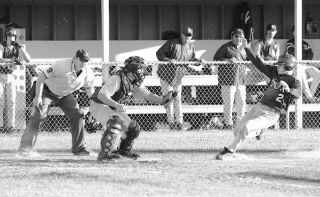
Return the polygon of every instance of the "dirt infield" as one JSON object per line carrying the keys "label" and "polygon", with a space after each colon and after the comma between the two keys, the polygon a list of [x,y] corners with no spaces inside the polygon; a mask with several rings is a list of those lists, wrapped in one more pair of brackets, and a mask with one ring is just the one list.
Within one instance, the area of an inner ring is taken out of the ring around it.
{"label": "dirt infield", "polygon": [[70,152],[70,133],[40,133],[37,149],[41,156],[27,157],[16,157],[16,149],[18,145],[20,134],[7,135],[1,134],[0,157],[0,188],[1,196],[256,196],[320,196],[320,132],[313,130],[309,131],[269,131],[260,142],[253,139],[248,140],[234,157],[224,161],[215,161],[215,156],[221,148],[229,143],[232,138],[231,131],[163,132],[143,132],[133,148],[143,156],[138,161],[124,158],[108,163],[102,163],[95,160],[99,147],[100,134],[86,135],[87,144],[93,152],[91,156],[81,157],[75,157]]}

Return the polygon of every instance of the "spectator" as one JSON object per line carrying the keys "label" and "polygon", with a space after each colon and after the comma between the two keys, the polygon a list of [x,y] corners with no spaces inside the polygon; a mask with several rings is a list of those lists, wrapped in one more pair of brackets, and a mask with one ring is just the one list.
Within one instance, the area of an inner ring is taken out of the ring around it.
{"label": "spectator", "polygon": [[[16,42],[17,34],[15,28],[7,28],[5,31],[5,36],[4,40],[0,46],[0,63],[1,61],[0,70],[0,121],[1,127],[0,132],[6,132],[10,133],[14,131],[15,123],[15,110],[16,90],[15,79],[13,73],[15,65],[24,65],[25,63],[30,61],[30,56],[27,52],[23,46]],[[6,117],[6,121],[4,121],[4,117]]]}
{"label": "spectator", "polygon": [[83,119],[84,115],[72,93],[84,86],[89,97],[94,93],[94,73],[92,69],[86,65],[89,60],[89,56],[87,52],[83,50],[77,50],[75,57],[54,62],[49,68],[39,73],[36,83],[32,87],[33,96],[30,97],[33,99],[33,108],[34,108],[29,121],[21,139],[19,150],[19,155],[24,156],[29,156],[34,154],[32,150],[36,142],[40,123],[46,120],[47,114],[51,105],[55,104],[62,109],[66,116],[70,118],[72,139],[72,147],[71,149],[74,155],[80,156],[85,155],[89,155],[90,153],[86,148],[84,142],[84,121]]}
{"label": "spectator", "polygon": [[174,102],[166,107],[167,120],[171,129],[184,130],[183,124],[182,103],[181,99],[182,85],[182,79],[183,71],[181,71],[183,68],[176,65],[175,64],[180,61],[203,61],[196,59],[195,54],[195,48],[191,41],[193,34],[193,29],[187,26],[183,30],[181,34],[180,38],[169,40],[163,45],[159,49],[156,53],[157,57],[159,61],[165,61],[171,64],[165,64],[159,65],[158,74],[160,78],[161,87],[163,96],[165,95],[170,91],[174,91],[178,92],[178,96],[175,98]]}
{"label": "spectator", "polygon": [[[304,71],[302,77],[302,89],[304,94],[309,101],[314,102],[317,100],[317,97],[313,97],[320,83],[320,73],[319,69],[313,66],[306,65],[304,64],[300,64],[303,71]],[[306,41],[302,40],[302,60],[312,60],[313,58],[313,52],[311,47]],[[292,30],[292,38],[287,41],[286,46],[286,53],[290,54],[294,56],[295,56],[295,28],[293,25]],[[310,82],[310,85],[307,83]]]}
{"label": "spectator", "polygon": [[223,110],[224,112],[223,129],[232,129],[233,125],[232,114],[233,105],[236,95],[237,111],[237,122],[244,116],[246,109],[246,97],[245,76],[246,69],[245,65],[237,63],[240,61],[244,61],[247,59],[245,50],[242,45],[244,37],[244,33],[242,29],[237,28],[232,31],[231,36],[231,41],[221,46],[217,51],[214,56],[213,61],[226,61],[230,64],[223,64],[219,65],[218,70],[218,82],[221,86],[221,93],[224,107]]}
{"label": "spectator", "polygon": [[[302,60],[312,60],[313,58],[313,52],[311,47],[306,41],[302,40]],[[287,41],[286,46],[286,53],[290,54],[294,56],[295,56],[295,28],[293,25],[292,30],[292,38]]]}
{"label": "spectator", "polygon": [[266,30],[266,34],[264,39],[260,40],[256,43],[255,50],[255,54],[256,52],[257,56],[264,60],[269,61],[277,61],[279,56],[280,56],[280,47],[278,43],[274,40],[274,36],[275,36],[277,32],[277,28],[275,24],[271,23],[267,25]]}

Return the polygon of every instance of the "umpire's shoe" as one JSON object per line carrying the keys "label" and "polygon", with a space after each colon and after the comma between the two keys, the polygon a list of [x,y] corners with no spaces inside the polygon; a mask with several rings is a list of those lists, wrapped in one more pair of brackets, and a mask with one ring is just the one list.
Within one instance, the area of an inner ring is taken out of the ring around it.
{"label": "umpire's shoe", "polygon": [[87,149],[83,147],[83,148],[78,151],[79,152],[77,152],[72,153],[76,156],[89,156],[90,154],[90,153]]}
{"label": "umpire's shoe", "polygon": [[224,146],[224,150],[220,152],[220,153],[216,155],[216,159],[219,160],[223,160],[233,155],[235,153],[231,151],[227,148],[225,147]]}

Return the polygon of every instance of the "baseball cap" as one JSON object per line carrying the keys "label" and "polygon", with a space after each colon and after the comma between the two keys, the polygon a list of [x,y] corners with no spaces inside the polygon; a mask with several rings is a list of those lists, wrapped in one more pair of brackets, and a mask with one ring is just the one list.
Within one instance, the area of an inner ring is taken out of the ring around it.
{"label": "baseball cap", "polygon": [[76,57],[78,57],[79,58],[81,62],[88,62],[90,58],[89,59],[89,55],[85,50],[81,49],[79,51],[78,49],[76,53]]}
{"label": "baseball cap", "polygon": [[240,35],[244,37],[244,31],[240,28],[236,28],[232,31],[232,35]]}
{"label": "baseball cap", "polygon": [[273,31],[277,31],[277,26],[274,24],[268,24],[266,28],[267,32],[269,30]]}
{"label": "baseball cap", "polygon": [[13,28],[9,28],[5,30],[5,35],[8,36],[17,36],[16,30]]}
{"label": "baseball cap", "polygon": [[186,26],[183,30],[182,33],[184,34],[193,36],[193,29],[190,27]]}

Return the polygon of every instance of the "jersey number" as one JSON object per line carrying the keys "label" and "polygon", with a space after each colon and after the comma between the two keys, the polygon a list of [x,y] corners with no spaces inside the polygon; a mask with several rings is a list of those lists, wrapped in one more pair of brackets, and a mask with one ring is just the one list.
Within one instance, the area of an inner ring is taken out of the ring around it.
{"label": "jersey number", "polygon": [[278,94],[278,95],[276,99],[277,102],[282,103],[282,101],[284,97],[284,95],[282,94]]}

